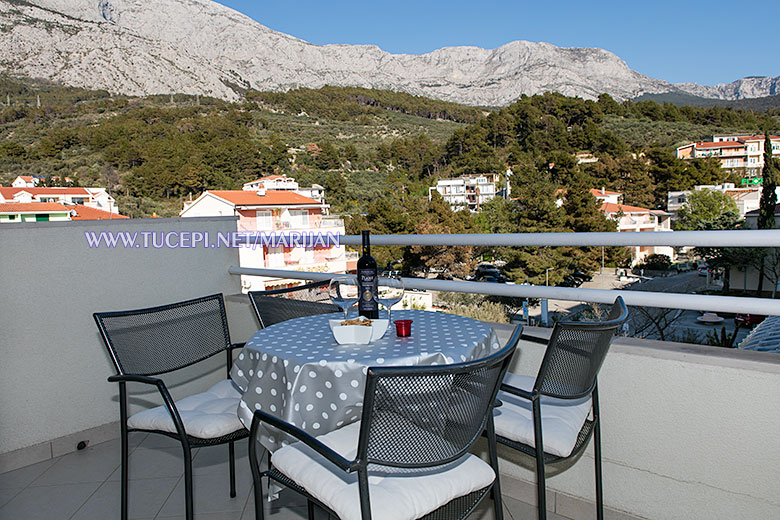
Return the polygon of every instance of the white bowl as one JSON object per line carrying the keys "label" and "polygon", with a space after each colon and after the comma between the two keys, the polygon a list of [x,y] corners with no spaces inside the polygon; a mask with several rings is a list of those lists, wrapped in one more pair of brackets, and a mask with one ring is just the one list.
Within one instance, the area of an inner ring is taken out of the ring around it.
{"label": "white bowl", "polygon": [[355,325],[341,325],[342,320],[329,320],[330,327],[338,344],[366,344],[379,339],[384,335],[389,324],[389,320],[383,319],[372,320],[371,326]]}

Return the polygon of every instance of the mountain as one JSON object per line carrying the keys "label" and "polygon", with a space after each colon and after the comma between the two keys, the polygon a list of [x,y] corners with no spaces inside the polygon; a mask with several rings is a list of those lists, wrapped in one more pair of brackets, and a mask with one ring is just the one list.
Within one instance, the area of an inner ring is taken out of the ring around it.
{"label": "mountain", "polygon": [[693,83],[680,83],[674,85],[682,91],[699,97],[726,100],[737,100],[772,96],[780,94],[780,77],[763,77],[755,76],[741,79],[727,84],[723,83],[713,86],[704,86]]}
{"label": "mountain", "polygon": [[[637,73],[611,52],[593,48],[561,48],[545,43],[518,41],[490,50],[473,47],[450,47],[419,55],[390,54],[370,45],[314,45],[282,33],[276,32],[233,10],[208,0],[0,0],[0,72],[49,79],[63,84],[134,95],[174,93],[201,94],[229,100],[238,100],[246,89],[281,91],[302,87],[351,86],[391,90],[476,106],[505,106],[521,96],[551,91],[592,99],[605,92],[620,100],[647,94],[721,88],[694,85],[678,86]],[[722,95],[741,95],[743,87],[724,88]],[[753,82],[750,92],[757,93],[764,83]]]}

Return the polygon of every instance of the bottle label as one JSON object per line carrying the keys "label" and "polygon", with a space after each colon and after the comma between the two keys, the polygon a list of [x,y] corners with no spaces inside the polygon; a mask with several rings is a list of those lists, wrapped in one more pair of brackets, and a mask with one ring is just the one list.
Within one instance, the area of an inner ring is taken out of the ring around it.
{"label": "bottle label", "polygon": [[358,278],[360,294],[360,299],[358,305],[359,311],[378,311],[378,304],[375,298],[377,291],[377,287],[378,281],[376,271],[372,269],[358,269]]}

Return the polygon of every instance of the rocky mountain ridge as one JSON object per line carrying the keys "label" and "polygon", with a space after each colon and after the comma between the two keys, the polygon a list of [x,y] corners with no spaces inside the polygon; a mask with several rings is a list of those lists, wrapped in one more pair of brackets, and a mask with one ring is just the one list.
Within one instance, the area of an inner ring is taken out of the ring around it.
{"label": "rocky mountain ridge", "polygon": [[620,100],[645,94],[678,91],[724,99],[759,96],[777,89],[778,78],[749,78],[727,85],[704,87],[693,84],[675,85],[641,75],[612,53],[596,48],[562,48],[546,43],[515,41],[493,50],[474,47],[447,47],[422,55],[391,54],[371,45],[315,45],[270,29],[233,10],[209,0],[0,0],[0,72],[44,78],[70,85],[133,95],[180,93],[207,95],[229,100],[238,100],[245,89],[284,90],[301,87],[352,86],[392,90],[476,106],[505,106],[520,97],[550,91],[592,99],[605,92]]}

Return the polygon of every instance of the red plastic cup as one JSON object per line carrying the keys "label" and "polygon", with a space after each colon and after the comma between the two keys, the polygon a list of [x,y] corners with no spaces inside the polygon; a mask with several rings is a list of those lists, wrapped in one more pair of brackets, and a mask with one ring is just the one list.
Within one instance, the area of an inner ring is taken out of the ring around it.
{"label": "red plastic cup", "polygon": [[396,328],[396,333],[398,337],[406,337],[410,335],[411,331],[411,325],[413,320],[409,319],[403,319],[399,320],[394,321]]}

